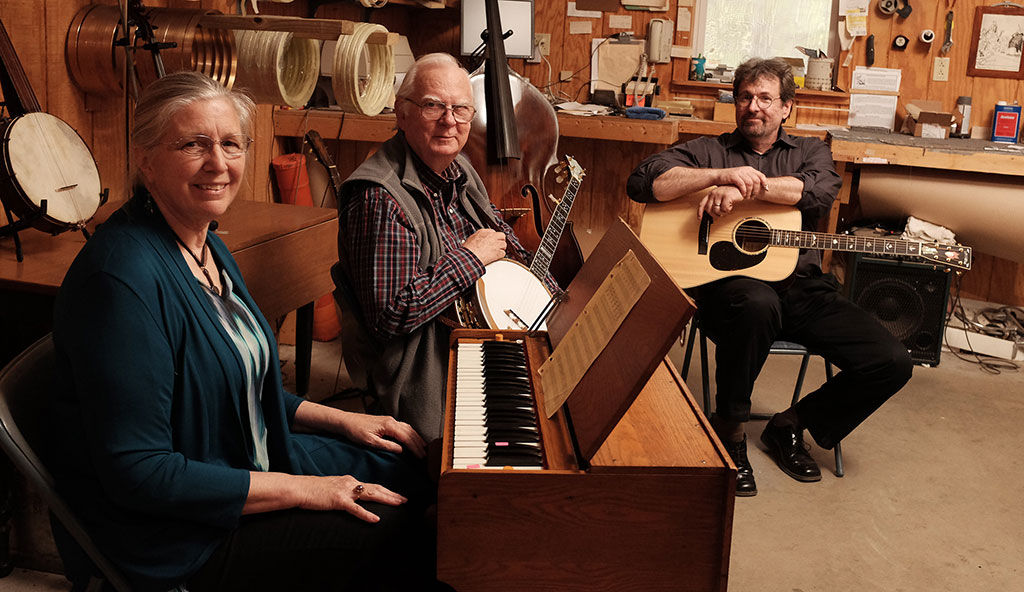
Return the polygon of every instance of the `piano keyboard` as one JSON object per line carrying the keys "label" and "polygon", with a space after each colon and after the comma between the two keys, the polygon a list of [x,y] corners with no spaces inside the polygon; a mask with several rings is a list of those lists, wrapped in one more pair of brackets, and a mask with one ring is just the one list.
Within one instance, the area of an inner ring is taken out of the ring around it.
{"label": "piano keyboard", "polygon": [[543,454],[524,345],[520,342],[512,341],[487,340],[482,342],[463,342],[458,344],[457,371],[455,390],[455,419],[453,445],[453,468],[495,468],[540,469],[543,465]]}

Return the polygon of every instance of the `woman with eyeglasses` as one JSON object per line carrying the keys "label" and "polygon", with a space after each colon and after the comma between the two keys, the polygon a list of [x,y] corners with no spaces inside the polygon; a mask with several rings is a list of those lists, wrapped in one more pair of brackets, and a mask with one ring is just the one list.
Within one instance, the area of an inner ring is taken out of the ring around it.
{"label": "woman with eyeglasses", "polygon": [[[135,174],[132,198],[96,231],[70,268],[57,299],[54,330],[60,394],[51,453],[57,484],[100,549],[138,590],[331,589],[428,589],[433,555],[423,523],[423,509],[431,503],[431,487],[420,462],[425,444],[409,425],[390,418],[351,413],[306,401],[283,390],[275,337],[248,292],[235,262],[211,226],[234,200],[245,171],[254,106],[252,100],[198,73],[178,73],[161,78],[143,91],[136,109],[132,137]],[[94,571],[69,536],[55,526],[55,535],[71,581],[80,586]]]}

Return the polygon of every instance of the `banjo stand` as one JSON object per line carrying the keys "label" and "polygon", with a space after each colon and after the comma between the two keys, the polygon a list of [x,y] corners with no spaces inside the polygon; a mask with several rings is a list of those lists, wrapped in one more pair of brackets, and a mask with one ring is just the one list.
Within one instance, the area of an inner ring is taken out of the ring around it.
{"label": "banjo stand", "polygon": [[23,262],[24,258],[22,246],[18,232],[21,230],[31,227],[35,220],[42,218],[45,214],[47,204],[46,200],[42,200],[37,211],[28,214],[23,218],[16,219],[9,207],[5,203],[4,210],[8,223],[0,227],[0,238],[5,238],[11,235],[14,240],[16,256],[18,263]]}

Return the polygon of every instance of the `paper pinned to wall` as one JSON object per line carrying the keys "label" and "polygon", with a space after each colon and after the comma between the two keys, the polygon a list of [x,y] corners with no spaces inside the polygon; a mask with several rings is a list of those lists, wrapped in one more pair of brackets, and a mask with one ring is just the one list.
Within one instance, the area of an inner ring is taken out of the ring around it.
{"label": "paper pinned to wall", "polygon": [[867,35],[867,12],[858,12],[854,11],[846,13],[845,24],[845,28],[850,35],[854,37],[863,36]]}
{"label": "paper pinned to wall", "polygon": [[691,12],[689,8],[683,7],[679,7],[677,11],[676,30],[682,32],[688,32],[691,28]]}
{"label": "paper pinned to wall", "polygon": [[611,90],[617,93],[622,93],[621,85],[627,82],[636,72],[641,62],[641,56],[645,48],[644,42],[637,39],[630,43],[612,42],[604,43],[605,39],[599,38],[592,38],[592,46],[590,91],[592,95],[596,90]]}
{"label": "paper pinned to wall", "polygon": [[628,15],[608,15],[608,27],[611,29],[632,29],[632,16]]}
{"label": "paper pinned to wall", "polygon": [[880,128],[893,132],[897,106],[898,96],[891,95],[851,94],[849,112],[847,124],[852,127]]}
{"label": "paper pinned to wall", "polygon": [[870,4],[870,0],[840,0],[838,10],[838,14],[841,16],[846,14],[851,11],[862,11],[866,13]]}
{"label": "paper pinned to wall", "polygon": [[574,35],[585,34],[591,34],[593,29],[592,25],[592,21],[569,21],[569,33]]}
{"label": "paper pinned to wall", "polygon": [[692,57],[692,47],[686,46],[673,45],[671,51],[671,57],[676,58],[688,59]]}
{"label": "paper pinned to wall", "polygon": [[661,12],[668,11],[669,7],[669,0],[621,0],[621,3],[626,10],[642,10],[654,12]]}
{"label": "paper pinned to wall", "polygon": [[902,73],[900,69],[869,67],[857,66],[854,70],[851,87],[851,91],[865,91],[898,92],[901,84],[901,77]]}

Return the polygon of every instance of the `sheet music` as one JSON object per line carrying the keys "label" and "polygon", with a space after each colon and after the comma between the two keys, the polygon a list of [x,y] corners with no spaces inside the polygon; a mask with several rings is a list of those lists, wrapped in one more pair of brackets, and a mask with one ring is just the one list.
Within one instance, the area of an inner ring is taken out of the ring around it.
{"label": "sheet music", "polygon": [[601,284],[556,349],[540,368],[539,373],[544,394],[546,412],[549,418],[561,407],[592,364],[608,344],[615,333],[651,283],[651,279],[633,251],[629,250],[615,266]]}

